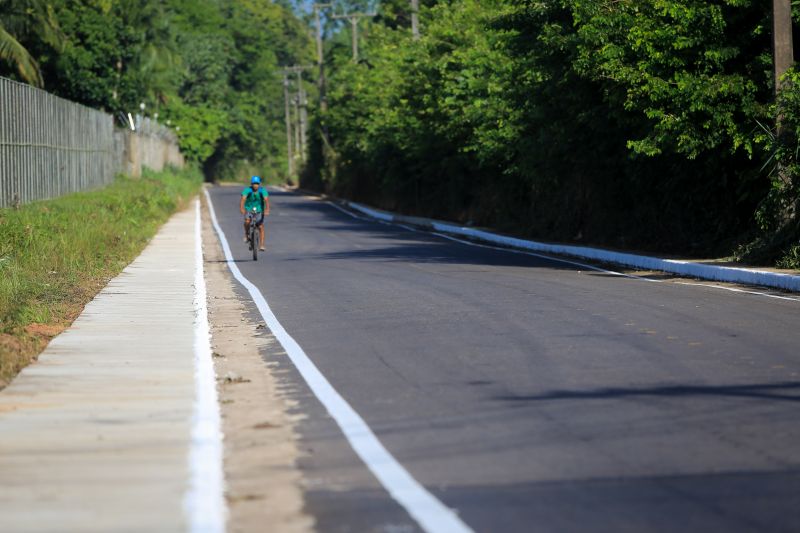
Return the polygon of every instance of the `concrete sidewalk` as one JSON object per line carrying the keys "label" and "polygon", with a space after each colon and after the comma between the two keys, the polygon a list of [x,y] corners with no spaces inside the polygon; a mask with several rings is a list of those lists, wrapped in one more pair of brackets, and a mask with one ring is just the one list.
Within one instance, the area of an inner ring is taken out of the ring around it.
{"label": "concrete sidewalk", "polygon": [[195,211],[191,209],[175,215],[159,232],[139,258],[108,284],[67,331],[53,340],[34,365],[27,367],[0,395],[0,532],[47,531],[186,531],[189,524],[184,512],[184,499],[190,485],[189,459],[195,391],[194,378],[194,341]]}

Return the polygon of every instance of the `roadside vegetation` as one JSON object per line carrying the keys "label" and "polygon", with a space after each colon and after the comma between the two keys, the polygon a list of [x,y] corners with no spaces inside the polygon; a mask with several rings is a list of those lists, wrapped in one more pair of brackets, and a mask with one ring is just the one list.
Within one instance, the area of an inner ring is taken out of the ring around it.
{"label": "roadside vegetation", "polygon": [[[542,1],[498,0],[420,1],[422,38],[412,40],[408,0],[381,1],[377,18],[360,22],[360,61],[352,62],[347,26],[334,31],[325,51],[329,74],[329,110],[315,114],[310,163],[302,177],[302,185],[404,212],[483,225],[524,236],[701,257],[730,256],[757,263],[800,268],[800,227],[797,214],[799,191],[800,76],[790,70],[780,101],[775,102],[772,69],[772,3],[755,0],[568,0]],[[784,129],[779,136],[774,125],[781,115]],[[800,5],[794,5],[794,21],[800,20]],[[359,2],[350,1],[344,9],[357,9]]]}
{"label": "roadside vegetation", "polygon": [[140,180],[120,176],[107,188],[25,205],[18,209],[0,209],[0,388],[6,384],[43,349],[47,342],[70,324],[79,314],[88,301],[139,254],[158,229],[176,210],[186,207],[190,199],[199,191],[203,176],[195,167],[184,170],[167,170],[161,173],[146,171]]}
{"label": "roadside vegetation", "polygon": [[[419,0],[421,39],[412,38],[410,0],[336,0],[322,11],[328,107],[318,105],[314,19],[308,2],[297,0],[76,0],[0,0],[0,74],[41,86],[50,92],[124,117],[141,110],[176,128],[184,156],[200,166],[208,180],[239,180],[256,173],[272,182],[288,180],[282,68],[291,65],[312,66],[303,74],[311,108],[307,163],[300,176],[303,186],[406,213],[456,220],[528,237],[696,257],[732,257],[747,262],[800,269],[800,70],[789,69],[777,100],[773,78],[772,2],[757,0]],[[359,19],[359,59],[352,60],[350,23],[330,16],[349,12],[378,13]],[[800,23],[800,3],[793,2],[793,20]]]}
{"label": "roadside vegetation", "polygon": [[184,157],[201,165],[208,179],[242,177],[250,173],[286,177],[283,93],[281,65],[307,64],[313,60],[313,42],[305,22],[296,17],[288,2],[265,0],[0,0],[0,75],[33,84],[64,98],[112,113],[120,119],[117,125],[125,125],[127,113],[141,113],[140,104],[145,104],[144,114],[176,128]]}

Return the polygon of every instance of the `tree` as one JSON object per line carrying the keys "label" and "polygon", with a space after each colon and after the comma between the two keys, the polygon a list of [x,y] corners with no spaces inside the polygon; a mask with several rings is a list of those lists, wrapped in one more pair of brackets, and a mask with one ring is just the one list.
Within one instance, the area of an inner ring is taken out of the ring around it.
{"label": "tree", "polygon": [[37,39],[59,50],[63,44],[63,36],[60,31],[51,6],[47,3],[40,0],[0,0],[0,60],[12,66],[21,80],[41,88],[44,84],[38,62],[22,43],[33,38]]}
{"label": "tree", "polygon": [[319,149],[307,177],[319,172],[327,189],[394,209],[485,224],[526,235],[565,240],[575,239],[615,245],[708,253],[730,247],[731,240],[753,227],[753,213],[768,187],[758,179],[762,146],[754,132],[758,121],[769,117],[770,90],[768,16],[762,3],[754,0],[558,0],[553,2],[497,0],[426,3],[423,10],[425,30],[419,41],[413,41],[405,19],[408,1],[390,0],[377,20],[359,65],[350,64],[339,34],[331,40],[330,112],[317,117],[329,126],[331,159],[322,161]]}

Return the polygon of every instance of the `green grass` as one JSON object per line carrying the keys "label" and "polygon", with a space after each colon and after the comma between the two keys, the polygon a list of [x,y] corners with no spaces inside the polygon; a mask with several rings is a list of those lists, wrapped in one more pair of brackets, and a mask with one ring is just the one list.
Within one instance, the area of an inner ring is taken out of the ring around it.
{"label": "green grass", "polygon": [[29,204],[17,209],[0,209],[0,388],[6,383],[46,345],[47,340],[74,320],[88,301],[113,277],[137,256],[163,223],[197,193],[202,183],[202,177],[196,169],[145,172],[141,179],[118,177],[112,185],[100,190],[74,194],[51,200]]}

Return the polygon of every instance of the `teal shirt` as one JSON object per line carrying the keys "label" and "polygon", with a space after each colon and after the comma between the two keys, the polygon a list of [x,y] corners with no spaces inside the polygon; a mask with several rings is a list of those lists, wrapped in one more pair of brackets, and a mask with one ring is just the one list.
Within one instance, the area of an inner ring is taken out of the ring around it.
{"label": "teal shirt", "polygon": [[[269,195],[268,191],[262,187],[259,188],[258,192],[254,192],[251,187],[246,187],[242,192],[242,196],[246,198],[244,207],[247,212],[251,212],[254,207],[258,213],[263,212],[263,203]],[[261,195],[263,194],[264,201],[262,201]]]}

